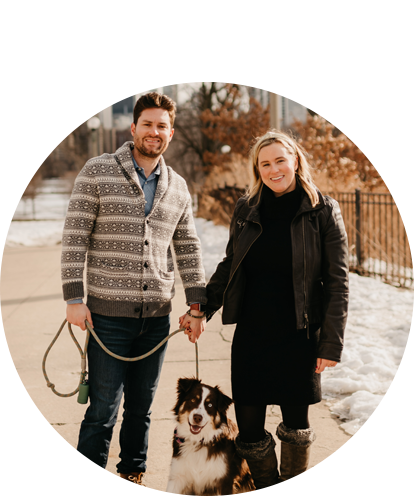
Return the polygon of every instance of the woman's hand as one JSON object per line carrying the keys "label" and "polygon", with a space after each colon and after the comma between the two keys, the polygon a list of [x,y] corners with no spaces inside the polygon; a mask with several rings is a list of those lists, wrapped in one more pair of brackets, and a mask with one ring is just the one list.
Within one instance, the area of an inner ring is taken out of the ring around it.
{"label": "woman's hand", "polygon": [[335,367],[337,364],[337,362],[328,360],[327,359],[317,358],[317,364],[315,372],[319,374],[324,371],[326,367]]}
{"label": "woman's hand", "polygon": [[[206,319],[205,315],[202,319],[196,318],[192,318],[186,313],[179,318],[179,325],[181,329],[185,328],[184,334],[188,336],[188,338],[191,343],[195,343],[199,338],[202,333],[205,329],[206,325]],[[195,315],[202,316],[204,312],[199,312],[195,310],[190,311]]]}

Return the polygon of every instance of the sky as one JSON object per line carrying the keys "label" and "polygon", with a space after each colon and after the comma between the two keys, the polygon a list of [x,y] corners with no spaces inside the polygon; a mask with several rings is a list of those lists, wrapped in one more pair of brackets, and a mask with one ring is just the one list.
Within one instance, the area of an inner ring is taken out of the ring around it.
{"label": "sky", "polygon": [[[85,82],[80,83],[72,82],[65,83],[67,91],[76,95],[81,102],[93,107],[93,104],[102,97],[102,82],[89,83]],[[137,98],[146,93],[153,90],[162,92],[162,82],[139,82],[135,84],[135,92]],[[329,91],[335,83],[333,82],[320,82],[318,86],[319,94],[319,103],[322,108],[329,106]],[[304,95],[306,100],[306,82],[284,82],[287,96],[291,95],[293,91],[298,91],[300,95]],[[184,87],[192,86],[196,87],[198,83],[179,83],[179,93],[178,97],[179,103],[185,98],[186,91]],[[385,94],[392,86],[396,86],[403,83],[381,82],[381,88]],[[414,85],[412,82],[406,84]]]}

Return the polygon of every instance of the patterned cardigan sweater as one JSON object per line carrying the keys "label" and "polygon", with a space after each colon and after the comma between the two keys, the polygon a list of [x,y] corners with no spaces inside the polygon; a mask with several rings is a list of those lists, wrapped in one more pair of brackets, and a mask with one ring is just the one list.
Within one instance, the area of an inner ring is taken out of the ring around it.
{"label": "patterned cardigan sweater", "polygon": [[62,276],[64,300],[84,297],[83,271],[86,259],[87,304],[91,312],[107,316],[138,317],[166,316],[171,310],[171,300],[174,295],[174,268],[171,245],[175,251],[177,266],[185,289],[187,304],[194,302],[206,303],[205,277],[202,263],[200,242],[196,233],[191,206],[191,198],[184,179],[178,175],[160,158],[161,171],[151,212],[145,217],[145,199],[132,160],[133,142],[127,142],[113,154],[106,154],[89,160],[77,177],[69,204],[62,238]]}

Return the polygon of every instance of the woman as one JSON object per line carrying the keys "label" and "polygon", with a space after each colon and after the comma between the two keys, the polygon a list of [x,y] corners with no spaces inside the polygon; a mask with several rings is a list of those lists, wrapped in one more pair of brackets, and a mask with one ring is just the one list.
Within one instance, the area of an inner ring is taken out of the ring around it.
{"label": "woman", "polygon": [[[348,276],[347,237],[337,201],[320,193],[313,183],[304,151],[297,142],[285,133],[272,131],[257,139],[251,153],[251,183],[247,194],[238,201],[233,215],[225,258],[218,266],[207,287],[208,303],[206,312],[208,320],[223,305],[223,324],[237,324],[232,345],[232,389],[239,432],[236,442],[237,452],[247,460],[257,489],[269,486],[307,470],[310,446],[316,437],[308,419],[308,406],[321,401],[320,372],[340,361],[348,306]],[[281,443],[281,460],[279,477],[273,436],[264,429],[267,405],[280,405],[283,420],[275,432]]]}

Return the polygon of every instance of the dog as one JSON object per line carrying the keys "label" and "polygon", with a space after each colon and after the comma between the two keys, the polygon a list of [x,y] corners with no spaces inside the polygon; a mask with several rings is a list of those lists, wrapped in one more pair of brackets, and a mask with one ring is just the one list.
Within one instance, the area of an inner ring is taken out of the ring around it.
{"label": "dog", "polygon": [[173,454],[168,484],[166,491],[171,493],[193,495],[225,495],[253,491],[255,487],[246,460],[242,459],[235,451],[234,440],[238,432],[235,423],[228,418],[226,413],[233,400],[227,396],[217,387],[211,387],[194,378],[179,378],[177,388],[177,401],[173,411],[176,417],[177,423],[173,439]]}

